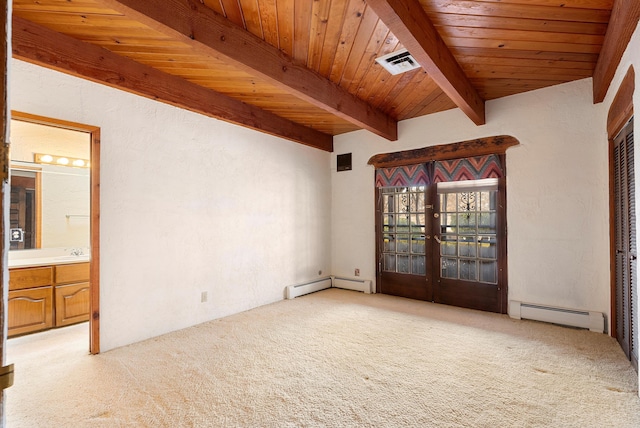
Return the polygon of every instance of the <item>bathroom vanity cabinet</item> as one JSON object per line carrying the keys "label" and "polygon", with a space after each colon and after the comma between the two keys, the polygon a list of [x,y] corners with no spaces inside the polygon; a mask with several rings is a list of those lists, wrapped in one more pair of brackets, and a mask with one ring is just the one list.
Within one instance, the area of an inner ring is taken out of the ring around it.
{"label": "bathroom vanity cabinet", "polygon": [[9,281],[8,316],[8,337],[72,324],[89,320],[89,263],[64,264],[10,269]]}

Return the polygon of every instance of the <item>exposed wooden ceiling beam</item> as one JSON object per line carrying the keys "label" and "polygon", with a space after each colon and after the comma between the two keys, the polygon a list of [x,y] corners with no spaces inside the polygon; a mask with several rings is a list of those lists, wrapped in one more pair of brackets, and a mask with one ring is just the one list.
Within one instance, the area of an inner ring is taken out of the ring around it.
{"label": "exposed wooden ceiling beam", "polygon": [[372,8],[378,16],[430,76],[460,109],[477,125],[485,124],[485,108],[484,101],[473,86],[426,14],[418,0],[367,0],[368,6]]}
{"label": "exposed wooden ceiling beam", "polygon": [[13,21],[13,57],[96,82],[202,114],[327,151],[333,151],[333,140],[332,136],[295,123],[260,108],[249,105],[216,92],[113,53],[103,48],[83,42],[14,16]]}
{"label": "exposed wooden ceiling beam", "polygon": [[233,23],[197,1],[173,0],[99,0],[102,4],[126,16],[144,24],[164,34],[174,37],[206,55],[213,55],[294,95],[312,104],[389,140],[397,140],[397,121],[384,113],[351,94],[333,82],[314,72],[265,41]]}
{"label": "exposed wooden ceiling beam", "polygon": [[625,50],[637,26],[640,19],[640,1],[636,0],[615,0],[604,41],[593,76],[593,91],[594,103],[603,102]]}

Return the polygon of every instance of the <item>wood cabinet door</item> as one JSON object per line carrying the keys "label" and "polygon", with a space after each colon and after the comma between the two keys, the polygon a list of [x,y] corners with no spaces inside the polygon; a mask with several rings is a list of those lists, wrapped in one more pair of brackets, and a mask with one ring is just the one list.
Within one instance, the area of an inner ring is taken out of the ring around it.
{"label": "wood cabinet door", "polygon": [[53,291],[51,286],[43,287],[22,290],[10,291],[8,298],[8,335],[13,336],[21,334],[28,333],[53,327]]}
{"label": "wood cabinet door", "polygon": [[89,281],[80,283],[57,286],[55,288],[55,304],[56,312],[55,316],[56,320],[55,325],[58,327],[89,320]]}

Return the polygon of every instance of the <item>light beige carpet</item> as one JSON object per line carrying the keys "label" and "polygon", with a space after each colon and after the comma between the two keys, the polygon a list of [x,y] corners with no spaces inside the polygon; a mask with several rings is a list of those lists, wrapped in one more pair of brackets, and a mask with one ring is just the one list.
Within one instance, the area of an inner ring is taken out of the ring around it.
{"label": "light beige carpet", "polygon": [[637,376],[615,341],[605,335],[529,321],[515,321],[508,317],[386,296],[333,289],[274,304],[94,356],[86,355],[87,336],[77,344],[59,344],[55,336],[63,336],[61,329],[43,334],[39,344],[28,338],[10,339],[8,361],[16,363],[15,385],[7,391],[7,424],[9,428],[36,427],[640,427],[640,401],[637,395]]}

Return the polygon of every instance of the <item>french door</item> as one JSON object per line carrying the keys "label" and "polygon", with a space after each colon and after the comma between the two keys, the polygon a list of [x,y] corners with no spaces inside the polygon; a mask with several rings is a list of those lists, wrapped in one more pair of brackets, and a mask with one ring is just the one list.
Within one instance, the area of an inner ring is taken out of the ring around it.
{"label": "french door", "polygon": [[377,229],[378,233],[378,288],[381,293],[506,314],[506,251],[504,178],[441,183],[424,186],[378,187]]}

